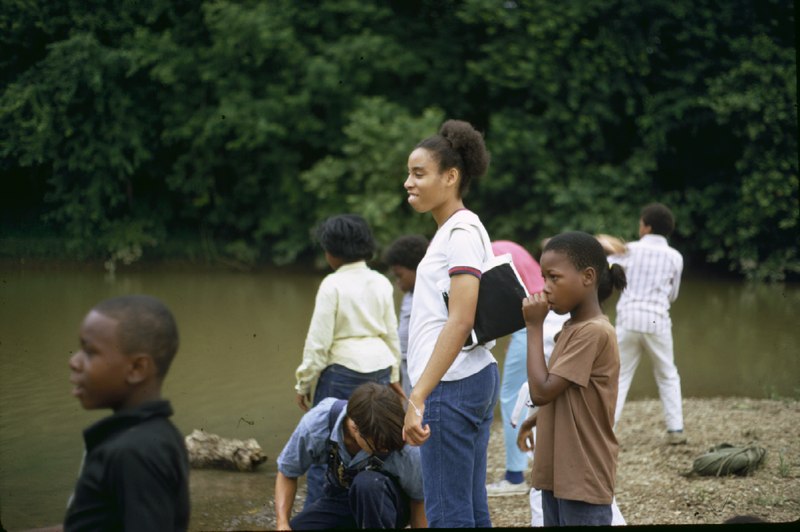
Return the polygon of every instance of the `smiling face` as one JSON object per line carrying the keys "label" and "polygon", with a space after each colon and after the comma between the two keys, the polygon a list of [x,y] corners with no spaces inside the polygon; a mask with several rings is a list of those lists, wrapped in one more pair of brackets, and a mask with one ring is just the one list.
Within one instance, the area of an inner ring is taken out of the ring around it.
{"label": "smiling face", "polygon": [[545,283],[544,291],[552,310],[559,314],[564,314],[571,312],[585,300],[587,290],[592,289],[591,279],[587,277],[586,270],[578,271],[565,253],[557,251],[545,251],[541,257],[540,264]]}
{"label": "smiling face", "polygon": [[78,398],[84,408],[88,409],[111,408],[115,411],[123,407],[130,394],[128,379],[133,360],[122,352],[117,331],[119,325],[119,321],[92,310],[83,321],[79,333],[80,349],[69,358],[70,381],[74,386],[71,394]]}
{"label": "smiling face", "polygon": [[458,171],[454,168],[439,172],[439,162],[432,152],[424,148],[417,148],[410,155],[408,161],[408,176],[403,186],[408,191],[408,203],[419,213],[431,212],[436,219],[438,213],[449,210],[456,203],[461,201],[458,195]]}

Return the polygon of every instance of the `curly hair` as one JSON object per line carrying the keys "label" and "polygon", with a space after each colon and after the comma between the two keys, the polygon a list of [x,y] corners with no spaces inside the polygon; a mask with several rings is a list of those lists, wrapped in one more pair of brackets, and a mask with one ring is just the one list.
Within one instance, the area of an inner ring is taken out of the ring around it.
{"label": "curly hair", "polygon": [[606,254],[601,244],[593,235],[579,231],[572,231],[559,234],[549,239],[544,248],[543,252],[552,251],[564,253],[576,269],[580,271],[590,267],[594,269],[597,275],[598,300],[602,302],[608,298],[614,289],[621,291],[625,289],[627,282],[624,269],[618,264],[609,265]]}
{"label": "curly hair", "polygon": [[376,450],[384,450],[391,452],[402,449],[404,445],[402,433],[405,418],[405,414],[400,397],[388,385],[381,385],[371,381],[361,385],[354,390],[347,403],[347,415],[355,424],[360,434],[366,439],[370,441]]}
{"label": "curly hair", "polygon": [[442,125],[438,134],[431,136],[417,144],[416,148],[424,148],[434,153],[439,163],[439,172],[452,168],[457,168],[462,176],[459,185],[459,193],[462,197],[468,192],[471,182],[477,179],[486,173],[490,160],[490,155],[486,148],[483,135],[474,128],[470,123],[459,120],[447,120]]}
{"label": "curly hair", "polygon": [[142,353],[150,355],[154,359],[160,379],[165,377],[178,349],[179,342],[177,326],[173,315],[163,302],[154,297],[146,295],[127,295],[104,300],[96,305],[93,310],[118,322],[117,333],[122,352],[127,355]]}
{"label": "curly hair", "polygon": [[389,266],[402,266],[411,270],[416,270],[419,263],[424,256],[427,250],[429,242],[423,235],[406,235],[396,238],[384,252],[383,257],[383,262]]}
{"label": "curly hair", "polygon": [[364,218],[356,214],[343,214],[330,217],[320,223],[316,230],[316,237],[323,249],[332,255],[341,259],[348,263],[360,260],[370,260],[373,256],[375,249],[375,244],[370,227]]}
{"label": "curly hair", "polygon": [[674,229],[675,223],[674,217],[670,209],[660,203],[651,203],[642,208],[640,216],[644,224],[651,227],[652,233],[668,237]]}

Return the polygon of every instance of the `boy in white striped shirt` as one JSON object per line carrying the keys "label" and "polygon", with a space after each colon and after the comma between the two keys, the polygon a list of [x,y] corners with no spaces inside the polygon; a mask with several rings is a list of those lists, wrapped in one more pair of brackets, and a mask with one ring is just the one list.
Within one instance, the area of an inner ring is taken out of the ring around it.
{"label": "boy in white striped shirt", "polygon": [[626,253],[609,257],[609,263],[619,263],[625,270],[628,282],[627,288],[621,295],[617,305],[616,330],[620,353],[619,387],[615,415],[615,424],[619,421],[626,398],[642,353],[650,355],[664,413],[669,445],[684,444],[687,440],[683,425],[682,400],[679,374],[674,362],[672,327],[669,309],[678,296],[683,265],[683,259],[680,253],[669,245],[667,239],[674,229],[674,216],[666,206],[653,202],[642,209],[639,224],[639,241],[628,243]]}

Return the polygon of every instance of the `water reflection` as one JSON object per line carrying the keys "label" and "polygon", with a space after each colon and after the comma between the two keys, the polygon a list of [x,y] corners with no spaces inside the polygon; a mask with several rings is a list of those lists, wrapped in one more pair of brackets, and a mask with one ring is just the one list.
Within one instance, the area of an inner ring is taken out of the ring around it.
{"label": "water reflection", "polygon": [[[82,448],[81,430],[106,412],[85,412],[69,394],[67,359],[76,347],[78,326],[88,309],[101,299],[127,293],[150,293],[164,300],[176,315],[181,335],[181,347],[165,384],[164,395],[174,403],[176,425],[186,434],[199,427],[229,438],[256,438],[270,459],[257,473],[202,472],[192,476],[192,494],[194,505],[193,528],[200,527],[201,519],[211,528],[221,526],[218,514],[235,508],[243,515],[252,515],[257,526],[271,497],[275,458],[301,415],[293,400],[294,370],[299,362],[316,291],[323,274],[273,270],[252,274],[188,271],[118,273],[112,281],[99,272],[58,272],[10,270],[0,272],[0,436],[0,513],[4,526],[11,529],[59,523],[77,474]],[[734,395],[760,397],[772,394],[797,396],[800,339],[795,316],[800,304],[800,287],[751,285],[711,279],[686,279],[673,310],[676,360],[686,396]],[[657,397],[650,365],[643,358],[629,397]],[[501,362],[503,341],[495,351]]]}
{"label": "water reflection", "polygon": [[675,304],[673,313],[676,357],[683,383],[684,394],[693,396],[744,395],[755,397],[768,397],[772,395],[797,396],[800,392],[800,384],[797,379],[800,371],[797,354],[800,350],[800,333],[797,326],[796,312],[800,307],[800,293],[797,286],[774,286],[720,282],[709,279],[695,280],[684,287],[684,292]]}

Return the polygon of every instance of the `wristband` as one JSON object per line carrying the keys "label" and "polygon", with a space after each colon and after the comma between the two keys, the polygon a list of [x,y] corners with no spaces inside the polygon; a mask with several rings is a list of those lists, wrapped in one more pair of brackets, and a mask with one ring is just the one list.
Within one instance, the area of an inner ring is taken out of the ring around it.
{"label": "wristband", "polygon": [[410,406],[412,406],[417,416],[422,417],[422,413],[410,399],[407,399],[407,403],[408,402]]}

